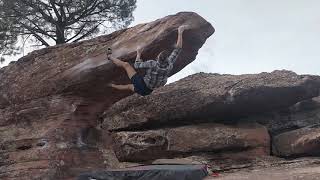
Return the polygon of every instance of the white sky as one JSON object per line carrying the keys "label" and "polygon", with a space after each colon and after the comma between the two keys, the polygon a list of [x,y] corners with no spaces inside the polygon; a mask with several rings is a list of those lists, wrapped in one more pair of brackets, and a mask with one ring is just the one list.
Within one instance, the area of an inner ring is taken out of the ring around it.
{"label": "white sky", "polygon": [[[174,14],[180,11],[192,11],[196,12],[212,24],[216,30],[215,34],[207,40],[206,44],[200,50],[196,60],[170,79],[171,82],[191,74],[198,72],[209,72],[235,74],[269,72],[278,69],[285,69],[292,70],[300,74],[320,74],[320,13],[319,9],[320,5],[320,0],[138,0],[137,7],[134,13],[135,20],[131,26],[141,23],[152,21],[170,14]],[[17,56],[9,59],[16,60]]]}

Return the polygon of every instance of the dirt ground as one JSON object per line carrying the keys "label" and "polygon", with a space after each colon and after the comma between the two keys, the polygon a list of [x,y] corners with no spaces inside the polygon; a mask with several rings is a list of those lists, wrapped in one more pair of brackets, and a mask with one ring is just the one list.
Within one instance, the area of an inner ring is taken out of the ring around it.
{"label": "dirt ground", "polygon": [[231,172],[221,172],[208,177],[204,180],[320,180],[320,165],[319,158],[305,158],[303,159],[298,159],[291,161],[280,161],[276,163],[270,164],[266,167],[253,167],[249,168],[241,169]]}

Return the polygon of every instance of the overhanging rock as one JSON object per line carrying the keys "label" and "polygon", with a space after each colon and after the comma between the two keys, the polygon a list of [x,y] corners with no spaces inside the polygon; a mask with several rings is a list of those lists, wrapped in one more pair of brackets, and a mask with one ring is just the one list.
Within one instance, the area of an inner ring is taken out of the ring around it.
{"label": "overhanging rock", "polygon": [[107,35],[78,43],[55,46],[35,51],[6,67],[0,69],[0,179],[71,179],[77,176],[82,172],[94,169],[116,168],[119,162],[110,148],[109,135],[105,136],[96,128],[99,122],[98,118],[103,110],[122,98],[131,94],[112,90],[107,86],[107,82],[128,83],[129,79],[124,71],[106,60],[106,47],[112,47],[115,56],[129,62],[134,62],[136,46],[141,46],[145,49],[142,55],[144,59],[154,58],[162,50],[169,48],[176,42],[177,28],[181,25],[187,24],[191,25],[191,29],[186,31],[184,45],[182,54],[175,64],[174,73],[180,70],[186,65],[194,60],[200,47],[204,44],[206,40],[214,31],[212,25],[195,13],[189,12],[184,12],[169,16],[150,23],[142,24]]}
{"label": "overhanging rock", "polygon": [[77,94],[83,96],[109,96],[110,101],[119,99],[121,92],[116,95],[105,85],[111,81],[119,83],[125,83],[129,82],[123,70],[114,66],[110,61],[106,61],[106,51],[107,47],[112,47],[114,56],[129,62],[133,62],[136,54],[135,52],[138,46],[144,48],[142,59],[151,59],[156,57],[161,50],[172,48],[175,43],[177,35],[177,28],[181,25],[189,25],[190,29],[185,32],[183,50],[174,67],[173,74],[179,71],[185,66],[195,59],[199,49],[205,42],[208,37],[213,34],[214,28],[204,19],[197,14],[192,12],[182,12],[177,14],[168,16],[146,24],[140,24],[134,27],[114,32],[114,33],[78,43],[55,46],[35,51],[22,58],[18,61],[0,70],[0,109],[12,104],[19,103],[33,99],[54,94],[68,93]]}

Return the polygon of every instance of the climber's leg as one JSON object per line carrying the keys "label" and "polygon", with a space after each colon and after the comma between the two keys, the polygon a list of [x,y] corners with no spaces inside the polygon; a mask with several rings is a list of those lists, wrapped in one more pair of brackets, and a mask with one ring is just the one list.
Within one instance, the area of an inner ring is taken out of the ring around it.
{"label": "climber's leg", "polygon": [[110,57],[110,59],[116,66],[121,67],[124,69],[125,69],[126,72],[129,78],[131,79],[133,75],[135,75],[137,73],[135,69],[127,62],[125,62],[113,57]]}
{"label": "climber's leg", "polygon": [[134,92],[134,86],[131,84],[125,85],[121,85],[109,84],[110,87],[120,90],[129,90],[133,92]]}

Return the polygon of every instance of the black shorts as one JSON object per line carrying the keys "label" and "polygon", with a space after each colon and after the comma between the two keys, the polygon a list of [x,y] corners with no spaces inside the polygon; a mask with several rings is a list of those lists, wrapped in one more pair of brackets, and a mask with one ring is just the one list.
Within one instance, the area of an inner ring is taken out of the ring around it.
{"label": "black shorts", "polygon": [[139,94],[143,96],[144,96],[148,95],[152,93],[152,90],[147,87],[142,76],[141,76],[136,73],[136,74],[132,76],[131,81],[134,87],[134,91]]}

